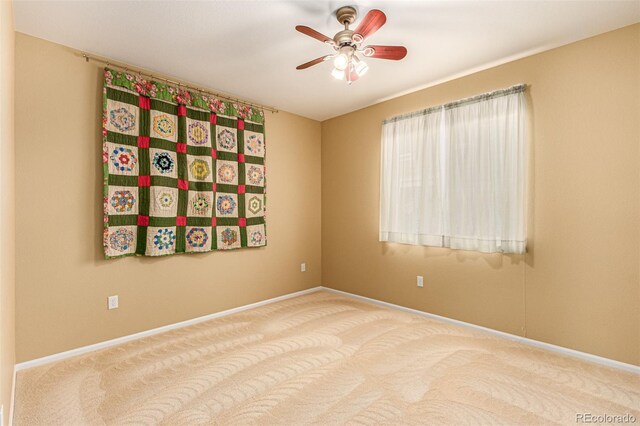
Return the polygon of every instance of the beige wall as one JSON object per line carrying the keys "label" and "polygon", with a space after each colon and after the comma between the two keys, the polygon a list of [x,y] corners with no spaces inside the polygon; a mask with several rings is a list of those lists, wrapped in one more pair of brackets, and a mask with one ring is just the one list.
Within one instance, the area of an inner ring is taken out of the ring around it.
{"label": "beige wall", "polygon": [[[268,207],[267,228],[269,244],[266,248],[155,258],[132,257],[105,261],[102,253],[101,74],[101,66],[81,60],[67,48],[18,33],[16,39],[17,234],[17,264],[16,325],[18,362],[24,361],[320,285],[320,123],[287,113],[266,114],[268,183]],[[119,294],[121,308],[110,311],[106,309],[107,295]],[[301,261],[307,261],[307,273],[300,273]]]}
{"label": "beige wall", "polygon": [[0,1],[0,394],[4,417],[0,420],[0,424],[8,424],[15,357],[14,293],[15,289],[15,197],[14,192],[15,172],[14,109],[14,39],[12,1]]}
{"label": "beige wall", "polygon": [[[322,123],[322,271],[323,285],[343,290],[630,363],[640,364],[639,190],[640,102],[640,25],[635,25],[510,63],[372,106]],[[534,166],[532,170],[532,212],[527,256],[476,253],[378,242],[380,137],[381,123],[385,118],[508,86],[526,82],[530,88]],[[425,276],[425,288],[416,288],[415,275]]]}

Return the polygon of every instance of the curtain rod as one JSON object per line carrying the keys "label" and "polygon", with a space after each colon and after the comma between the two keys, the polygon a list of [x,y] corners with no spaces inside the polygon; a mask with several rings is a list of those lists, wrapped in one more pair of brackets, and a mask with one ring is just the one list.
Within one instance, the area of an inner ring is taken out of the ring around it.
{"label": "curtain rod", "polygon": [[500,89],[470,97],[444,104],[444,109],[449,109],[453,108],[470,103],[491,99],[525,91],[526,89],[526,84],[518,84],[508,88]]}
{"label": "curtain rod", "polygon": [[435,112],[458,107],[467,104],[495,98],[525,91],[528,86],[525,84],[518,84],[508,88],[500,89],[485,93],[462,99],[444,104],[431,107],[421,110],[400,115],[392,117],[383,121],[383,124],[389,123],[411,118],[418,116],[425,115]]}
{"label": "curtain rod", "polygon": [[120,65],[98,57],[92,56],[84,52],[79,52],[86,62],[91,61],[104,64],[109,67],[114,67],[126,72],[130,72],[144,76],[154,80],[158,80],[194,91],[206,94],[229,101],[236,102],[253,107],[274,113],[278,113],[280,111],[273,107],[261,105],[238,98],[234,98],[197,87],[195,87],[183,82],[155,76],[144,72],[138,68],[134,66],[126,64]]}

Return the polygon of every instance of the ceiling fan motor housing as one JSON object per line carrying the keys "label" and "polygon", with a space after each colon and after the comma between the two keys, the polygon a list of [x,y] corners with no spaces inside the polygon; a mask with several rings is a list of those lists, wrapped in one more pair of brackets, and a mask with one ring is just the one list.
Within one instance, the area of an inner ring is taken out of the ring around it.
{"label": "ceiling fan motor housing", "polygon": [[339,46],[352,45],[353,43],[353,30],[351,30],[345,29],[335,34],[334,39],[335,43]]}
{"label": "ceiling fan motor housing", "polygon": [[350,6],[345,6],[340,8],[336,12],[336,17],[339,23],[346,26],[351,25],[356,20],[357,16],[357,12],[355,8]]}

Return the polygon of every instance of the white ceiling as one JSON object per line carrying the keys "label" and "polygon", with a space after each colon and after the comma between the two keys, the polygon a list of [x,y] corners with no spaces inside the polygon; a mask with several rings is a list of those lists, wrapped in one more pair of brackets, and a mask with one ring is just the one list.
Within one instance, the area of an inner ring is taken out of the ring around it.
{"label": "white ceiling", "polygon": [[[16,0],[14,4],[15,26],[17,31],[168,75],[206,87],[322,121],[398,95],[480,69],[628,25],[640,21],[640,1],[275,1],[38,1]],[[406,45],[408,56],[400,62],[369,59],[369,73],[351,86],[331,78],[329,62],[301,71],[295,70],[296,65],[331,52],[329,47],[294,30],[295,25],[307,25],[331,37],[341,28],[332,14],[340,5],[357,5],[361,16],[373,7],[383,10],[387,16],[387,24],[368,40],[369,44]]]}

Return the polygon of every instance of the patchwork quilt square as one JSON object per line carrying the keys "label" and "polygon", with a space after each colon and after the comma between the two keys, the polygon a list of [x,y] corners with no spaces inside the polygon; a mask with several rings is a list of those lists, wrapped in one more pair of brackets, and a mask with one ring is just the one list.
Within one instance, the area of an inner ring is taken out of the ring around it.
{"label": "patchwork quilt square", "polygon": [[188,216],[199,217],[205,217],[210,218],[212,217],[213,201],[213,191],[189,191],[188,212]]}
{"label": "patchwork quilt square", "polygon": [[210,123],[198,120],[188,118],[186,119],[187,135],[187,144],[196,147],[212,147],[211,140],[211,134]]}
{"label": "patchwork quilt square", "polygon": [[106,259],[133,255],[158,256],[264,246],[266,242],[265,208],[266,194],[264,115],[260,109],[220,99],[200,92],[192,92],[159,81],[147,80],[140,76],[107,68],[104,75],[102,131],[103,137],[103,170],[104,176],[103,207],[104,215],[103,246]]}
{"label": "patchwork quilt square", "polygon": [[107,102],[106,121],[107,119],[106,130],[129,135],[138,135],[139,115],[138,107],[130,104],[109,99],[108,98]]}
{"label": "patchwork quilt square", "polygon": [[245,210],[247,218],[262,217],[264,216],[264,194],[245,194]]}
{"label": "patchwork quilt square", "polygon": [[258,247],[266,245],[266,239],[265,228],[264,224],[255,225],[247,226],[246,230],[247,234],[247,245],[250,247]]}
{"label": "patchwork quilt square", "polygon": [[135,253],[136,249],[137,233],[137,226],[114,226],[109,228],[104,234],[105,239],[104,244],[106,255],[110,257],[116,257]]}
{"label": "patchwork quilt square", "polygon": [[212,164],[212,160],[211,156],[197,156],[187,155],[187,160],[189,181],[204,182],[213,182]]}
{"label": "patchwork quilt square", "polygon": [[165,112],[152,110],[150,113],[151,137],[165,139],[173,142],[177,142],[178,130],[178,121],[176,116]]}
{"label": "patchwork quilt square", "polygon": [[238,217],[238,195],[231,193],[217,193],[215,206],[216,212],[216,217]]}
{"label": "patchwork quilt square", "polygon": [[212,246],[212,227],[208,226],[195,226],[186,228],[186,252],[197,252],[210,251]]}
{"label": "patchwork quilt square", "polygon": [[147,254],[154,256],[166,255],[175,253],[177,233],[175,226],[171,227],[153,227],[149,226],[147,230],[147,237],[146,246]]}
{"label": "patchwork quilt square", "polygon": [[150,201],[149,199],[149,215],[153,217],[176,217],[177,215],[179,198],[179,193],[178,188],[165,187],[161,186],[153,186],[149,188]]}
{"label": "patchwork quilt square", "polygon": [[247,164],[245,168],[246,178],[245,176],[245,181],[247,185],[262,187],[264,186],[264,179],[265,181],[264,172],[264,168],[262,165],[252,164]]}
{"label": "patchwork quilt square", "polygon": [[237,133],[237,129],[220,125],[216,129],[216,137],[217,149],[221,151],[231,152],[236,153],[238,152]]}
{"label": "patchwork quilt square", "polygon": [[108,199],[107,206],[109,215],[137,215],[139,202],[138,191],[138,187],[112,186],[110,186],[108,190]]}
{"label": "patchwork quilt square", "polygon": [[264,157],[265,152],[264,139],[263,134],[245,130],[244,133],[244,151],[246,155],[261,157]]}
{"label": "patchwork quilt square", "polygon": [[223,226],[217,227],[218,249],[225,250],[232,249],[241,247],[241,243],[240,228],[237,226]]}
{"label": "patchwork quilt square", "polygon": [[168,150],[156,149],[152,148],[148,150],[151,163],[151,175],[168,177],[171,178],[177,178],[177,153]]}
{"label": "patchwork quilt square", "polygon": [[107,142],[106,145],[106,151],[102,158],[107,160],[109,173],[113,175],[121,175],[138,176],[138,148],[136,147],[126,145]]}
{"label": "patchwork quilt square", "polygon": [[218,160],[216,163],[217,170],[216,173],[216,182],[221,184],[238,185],[238,163],[232,161]]}

